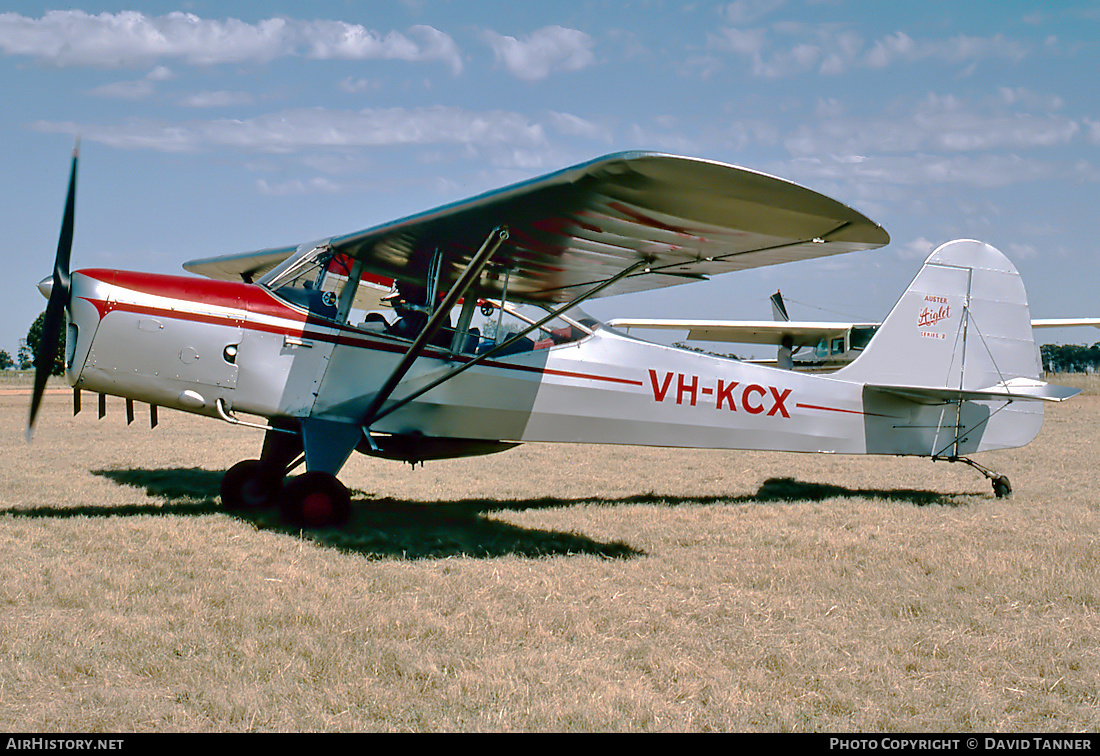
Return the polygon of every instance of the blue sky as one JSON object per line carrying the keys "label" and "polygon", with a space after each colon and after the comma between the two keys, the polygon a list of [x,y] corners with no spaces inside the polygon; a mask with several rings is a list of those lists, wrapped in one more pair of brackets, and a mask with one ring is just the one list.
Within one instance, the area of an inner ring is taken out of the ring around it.
{"label": "blue sky", "polygon": [[[794,180],[853,206],[887,228],[893,243],[881,250],[733,274],[709,282],[591,303],[595,316],[770,318],[767,296],[781,287],[794,319],[882,319],[933,247],[956,237],[979,238],[1004,251],[1022,272],[1035,317],[1100,316],[1100,268],[1100,2],[849,2],[842,0],[743,0],[721,3],[599,0],[549,3],[410,0],[403,2],[85,2],[75,8],[9,0],[0,14],[0,172],[0,214],[9,293],[0,346],[12,353],[44,303],[34,286],[50,270],[60,224],[70,148],[77,133],[83,138],[73,267],[114,267],[177,273],[184,261],[343,234],[618,150],[657,150],[729,162]],[[1094,343],[1097,330],[1041,332],[1041,341]]]}

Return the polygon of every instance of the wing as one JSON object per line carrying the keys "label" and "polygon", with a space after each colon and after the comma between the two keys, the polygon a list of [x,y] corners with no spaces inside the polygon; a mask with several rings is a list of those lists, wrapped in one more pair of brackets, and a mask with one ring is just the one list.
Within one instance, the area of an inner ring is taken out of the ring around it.
{"label": "wing", "polygon": [[189,261],[182,266],[189,272],[219,280],[240,281],[251,282],[259,278],[296,253],[300,247],[286,247]]}
{"label": "wing", "polygon": [[1032,320],[1032,328],[1061,328],[1066,327],[1089,326],[1100,328],[1100,318],[1074,318],[1070,319],[1044,319]]}
{"label": "wing", "polygon": [[[879,247],[890,241],[884,230],[853,209],[804,187],[764,174],[716,162],[654,153],[631,152],[615,154],[410,217],[328,240],[334,250],[362,260],[366,270],[391,278],[423,282],[436,249],[444,253],[440,282],[445,286],[454,281],[495,226],[508,227],[509,236],[472,290],[480,296],[499,297],[507,279],[508,299],[539,303],[568,301],[594,283],[605,281],[642,260],[648,265],[601,291],[600,297],[645,290],[697,280],[725,272]],[[213,261],[189,262],[190,270],[212,269]]]}
{"label": "wing", "polygon": [[609,321],[608,325],[614,328],[625,329],[633,328],[688,331],[687,340],[698,341],[780,345],[786,337],[790,337],[793,347],[816,346],[821,340],[840,337],[853,327],[878,324],[865,324],[791,321],[783,322],[759,321],[693,320],[653,320],[620,318]]}

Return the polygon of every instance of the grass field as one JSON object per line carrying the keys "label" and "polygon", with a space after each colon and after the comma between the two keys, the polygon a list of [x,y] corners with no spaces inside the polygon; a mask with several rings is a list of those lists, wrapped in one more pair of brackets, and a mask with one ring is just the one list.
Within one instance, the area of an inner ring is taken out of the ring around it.
{"label": "grass field", "polygon": [[93,407],[72,419],[68,396],[48,395],[35,443],[23,442],[27,397],[0,391],[0,442],[5,463],[0,499],[0,727],[8,731],[258,731],[372,730],[463,731],[1068,731],[1100,728],[1100,471],[1100,391],[1094,376],[1078,378],[1088,394],[1049,409],[1042,434],[1026,449],[979,455],[978,460],[1012,477],[1012,498],[994,499],[988,482],[969,468],[926,460],[529,444],[496,456],[410,467],[356,457],[341,476],[353,490],[354,522],[342,531],[291,532],[267,514],[250,518],[223,514],[216,505],[219,476],[231,463],[258,453],[260,433],[164,410],[156,431],[141,417],[127,429],[121,400],[98,422]]}

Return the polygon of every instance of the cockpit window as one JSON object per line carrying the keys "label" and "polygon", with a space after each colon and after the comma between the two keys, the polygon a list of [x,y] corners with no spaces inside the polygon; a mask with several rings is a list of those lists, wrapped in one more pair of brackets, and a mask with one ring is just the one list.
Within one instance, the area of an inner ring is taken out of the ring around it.
{"label": "cockpit window", "polygon": [[352,272],[352,261],[344,255],[339,255],[323,248],[302,257],[267,284],[271,290],[284,299],[307,309],[313,314],[330,319],[336,319],[342,294]]}
{"label": "cockpit window", "polygon": [[[309,310],[313,315],[346,324],[358,330],[377,333],[411,341],[416,338],[427,324],[433,311],[430,297],[438,304],[443,295],[430,296],[426,288],[405,282],[393,283],[365,273],[354,259],[325,247],[318,247],[272,273],[260,282],[282,299]],[[431,341],[432,345],[457,353],[480,354],[508,343],[497,355],[531,351],[576,342],[592,334],[599,323],[576,307],[543,323],[550,311],[533,306],[469,297],[455,307]],[[536,324],[540,325],[521,336],[517,336]]]}
{"label": "cockpit window", "polygon": [[[492,300],[481,300],[479,304],[479,317],[472,320],[472,328],[477,329],[479,336],[478,353],[483,352],[504,344],[546,317],[550,312],[534,306],[513,305]],[[573,309],[552,319],[509,344],[498,354],[508,354],[543,349],[576,342],[592,334],[599,323],[578,308]]]}

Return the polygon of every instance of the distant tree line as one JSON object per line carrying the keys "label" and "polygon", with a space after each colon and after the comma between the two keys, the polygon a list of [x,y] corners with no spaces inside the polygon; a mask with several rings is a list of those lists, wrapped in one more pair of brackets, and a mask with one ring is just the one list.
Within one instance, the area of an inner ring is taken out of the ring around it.
{"label": "distant tree line", "polygon": [[1090,346],[1084,345],[1058,344],[1045,344],[1040,347],[1040,352],[1044,371],[1055,373],[1075,373],[1094,372],[1100,369],[1100,342]]}

